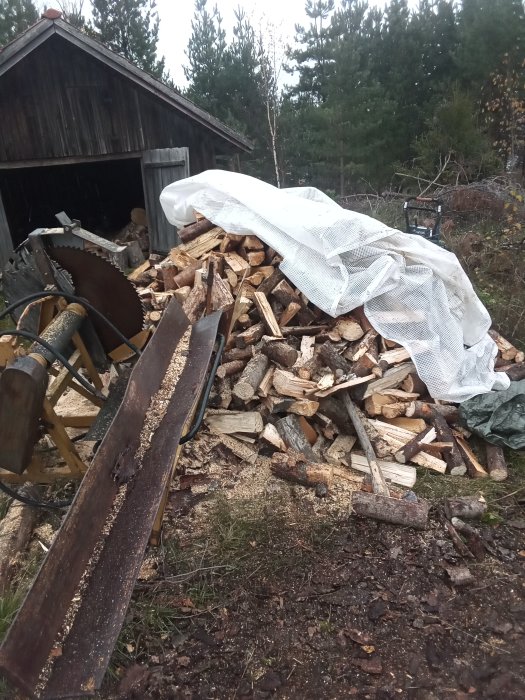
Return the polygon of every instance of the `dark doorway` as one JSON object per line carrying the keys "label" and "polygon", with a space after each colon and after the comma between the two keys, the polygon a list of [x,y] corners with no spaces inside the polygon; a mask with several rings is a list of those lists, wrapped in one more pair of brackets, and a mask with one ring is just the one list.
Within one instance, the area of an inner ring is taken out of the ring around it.
{"label": "dark doorway", "polygon": [[64,210],[71,218],[80,219],[83,228],[106,237],[113,237],[129,222],[131,209],[135,207],[144,207],[144,198],[140,158],[101,161],[70,165],[62,165],[4,170],[0,170],[0,189],[9,226],[15,248],[34,228],[58,226],[55,213]]}

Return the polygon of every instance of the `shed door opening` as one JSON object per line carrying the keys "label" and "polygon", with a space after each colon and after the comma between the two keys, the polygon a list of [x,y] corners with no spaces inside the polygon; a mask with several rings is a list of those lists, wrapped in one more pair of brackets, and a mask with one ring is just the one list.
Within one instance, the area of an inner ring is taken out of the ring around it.
{"label": "shed door opening", "polygon": [[63,210],[73,219],[79,219],[83,228],[108,238],[114,237],[129,223],[131,210],[136,207],[144,207],[144,197],[140,157],[129,159],[101,161],[69,165],[62,165],[0,170],[0,189],[14,247],[25,240],[30,232],[36,228],[57,226],[56,213]]}

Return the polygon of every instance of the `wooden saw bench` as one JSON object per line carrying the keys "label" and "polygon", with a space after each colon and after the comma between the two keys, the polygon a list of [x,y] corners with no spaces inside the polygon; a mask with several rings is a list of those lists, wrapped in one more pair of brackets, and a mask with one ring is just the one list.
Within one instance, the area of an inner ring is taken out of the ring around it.
{"label": "wooden saw bench", "polygon": [[[0,649],[0,671],[16,689],[31,697],[64,698],[93,695],[100,686],[120,631],[151,533],[158,536],[162,516],[181,443],[197,431],[188,427],[197,411],[197,424],[202,415],[220,353],[220,341],[211,372],[208,368],[219,333],[220,311],[208,316],[191,326],[178,303],[172,300],[154,334],[134,368],[122,403],[85,476],[63,523]],[[167,407],[154,431],[149,428],[157,394],[167,395],[163,379],[173,371],[175,387],[167,397]]]}

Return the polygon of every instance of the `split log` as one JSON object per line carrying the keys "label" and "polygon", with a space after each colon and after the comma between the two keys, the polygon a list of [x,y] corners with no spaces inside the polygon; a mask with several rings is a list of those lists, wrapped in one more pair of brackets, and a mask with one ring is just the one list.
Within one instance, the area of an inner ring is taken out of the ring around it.
{"label": "split log", "polygon": [[329,327],[326,325],[313,325],[309,326],[286,326],[281,329],[281,335],[286,337],[291,335],[296,336],[318,335],[320,333],[324,332]]}
{"label": "split log", "polygon": [[291,302],[285,309],[281,315],[279,319],[279,323],[280,327],[287,325],[297,314],[301,309],[301,305],[295,302]]}
{"label": "split log", "polygon": [[237,253],[233,252],[224,253],[224,259],[226,264],[236,273],[241,273],[250,268],[250,264],[245,260]]}
{"label": "split log", "polygon": [[380,468],[377,463],[375,453],[365,428],[365,425],[367,420],[355,405],[347,392],[342,395],[342,399],[355,430],[362,448],[365,453],[370,469],[374,494],[376,495],[389,496],[389,490]]}
{"label": "split log", "polygon": [[382,395],[384,395],[396,400],[396,402],[400,402],[409,403],[417,399],[419,395],[415,393],[409,393],[405,391],[397,389],[392,388],[390,389],[386,389],[379,392]]}
{"label": "split log", "polygon": [[[396,366],[386,371],[382,378],[372,381],[368,386],[364,395],[365,399],[373,394],[386,389],[397,387],[403,379],[404,379],[415,370],[413,363],[407,361],[407,363]],[[417,417],[424,417],[422,416],[414,416]]]}
{"label": "split log", "polygon": [[209,412],[206,417],[206,422],[216,433],[225,433],[229,434],[236,433],[247,433],[256,434],[261,432],[264,426],[262,418],[259,412],[251,411],[242,411],[238,412],[230,411],[216,414]]}
{"label": "split log", "polygon": [[286,372],[285,370],[276,369],[273,378],[273,386],[280,395],[289,396],[299,399],[311,394],[316,390],[317,386],[316,382],[301,379],[290,372]]}
{"label": "split log", "polygon": [[375,393],[365,399],[364,407],[366,412],[368,416],[373,417],[382,415],[382,408],[390,403],[390,399],[388,396]]}
{"label": "split log", "polygon": [[217,389],[218,389],[220,408],[224,409],[228,409],[232,401],[233,396],[232,393],[232,383],[230,377],[226,377],[223,379],[219,379]]}
{"label": "split log", "polygon": [[204,218],[196,222],[188,225],[178,231],[179,238],[184,244],[194,240],[203,234],[209,231],[216,226],[208,219]]}
{"label": "split log", "polygon": [[371,374],[363,377],[356,377],[336,385],[328,389],[324,390],[316,391],[315,394],[318,397],[325,397],[337,392],[362,384],[366,383],[370,381],[375,378],[374,375]]}
{"label": "split log", "polygon": [[253,235],[248,235],[244,237],[242,243],[243,247],[247,250],[264,250],[264,244],[257,236]]}
{"label": "split log", "polygon": [[233,387],[233,394],[244,401],[248,401],[254,397],[258,388],[268,369],[269,361],[267,357],[261,353],[253,357],[248,363],[239,379]]}
{"label": "split log", "polygon": [[487,468],[491,479],[495,481],[502,481],[508,479],[508,472],[503,449],[499,446],[486,443]]}
{"label": "split log", "polygon": [[370,330],[374,330],[368,319],[364,311],[364,307],[360,306],[352,311],[352,316],[356,318],[365,333]]}
{"label": "split log", "polygon": [[[377,459],[377,462],[386,480],[401,486],[408,488],[412,488],[416,482],[417,476],[415,467],[407,465],[402,465],[395,462]],[[351,468],[370,475],[370,470],[366,456],[353,452],[349,455]]]}
{"label": "split log", "polygon": [[[162,317],[162,315],[161,311],[155,310],[148,312],[148,318],[149,322],[154,323],[159,323]],[[190,317],[187,312],[188,317],[191,321]]]}
{"label": "split log", "polygon": [[270,468],[273,474],[289,481],[310,487],[315,487],[321,483],[329,489],[333,482],[334,476],[355,484],[356,489],[360,487],[363,481],[362,477],[356,476],[329,465],[317,462],[314,460],[305,460],[303,455],[290,452],[286,453],[276,453],[272,456]]}
{"label": "split log", "polygon": [[404,416],[406,409],[406,404],[402,402],[395,403],[391,403],[382,406],[381,411],[382,414],[385,418],[392,419],[402,416]]}
{"label": "split log", "polygon": [[300,349],[300,357],[297,363],[303,366],[305,365],[313,359],[315,351],[315,346],[316,340],[314,336],[305,335],[301,338]]}
{"label": "split log", "polygon": [[448,423],[454,423],[458,421],[458,407],[444,404],[431,404],[419,401],[415,401],[407,405],[406,413],[406,417],[421,418],[431,422],[434,411],[443,416]]}
{"label": "split log", "polygon": [[317,401],[305,399],[299,399],[291,403],[287,409],[289,413],[292,413],[300,416],[311,417],[315,415],[319,408],[319,402]]}
{"label": "split log", "polygon": [[328,340],[319,347],[319,354],[325,364],[335,372],[339,370],[345,375],[351,374],[351,366],[337,351],[332,342]]}
{"label": "split log", "polygon": [[272,295],[284,308],[288,307],[290,303],[299,304],[300,308],[297,313],[297,317],[299,322],[304,325],[307,325],[315,320],[315,316],[311,310],[307,308],[306,304],[301,300],[301,296],[293,289],[286,279],[282,279],[272,290]]}
{"label": "split log", "polygon": [[[371,430],[371,439],[380,457],[385,457],[396,453],[414,437],[410,431],[405,430],[378,420],[369,420],[368,424]],[[442,474],[446,473],[447,465],[445,461],[422,451],[412,458],[411,461],[419,466],[435,471]]]}
{"label": "split log", "polygon": [[247,251],[247,260],[251,267],[257,267],[263,264],[265,260],[265,251]]}
{"label": "split log", "polygon": [[193,286],[196,271],[202,267],[202,261],[198,261],[193,263],[192,263],[186,267],[173,277],[172,284],[174,289],[186,286]]}
{"label": "split log", "polygon": [[268,277],[258,286],[257,291],[261,292],[262,294],[269,295],[277,285],[280,281],[284,279],[284,274],[278,269],[280,268],[275,268],[271,275]]}
{"label": "split log", "polygon": [[407,392],[411,393],[415,393],[422,396],[428,393],[428,390],[426,386],[416,373],[411,373],[405,378],[401,384],[402,389]]}
{"label": "split log", "polygon": [[217,377],[221,378],[229,377],[236,374],[240,372],[244,369],[245,364],[245,360],[234,360],[230,362],[224,363],[218,368],[216,373]]}
{"label": "split log", "polygon": [[271,360],[287,368],[293,367],[298,357],[298,352],[292,347],[285,342],[273,341],[267,341],[265,342],[263,337],[263,345],[260,351],[263,353]]}
{"label": "split log", "polygon": [[286,446],[283,440],[280,436],[278,432],[276,427],[270,423],[267,423],[265,426],[263,431],[260,436],[261,440],[271,446],[281,451],[286,452]]}
{"label": "split log", "polygon": [[395,365],[410,359],[410,354],[406,349],[401,347],[402,348],[397,348],[384,352],[379,355],[379,360],[386,363],[388,366]]}
{"label": "split log", "polygon": [[419,529],[426,529],[428,520],[429,503],[421,498],[416,501],[383,497],[379,500],[375,494],[371,494],[363,491],[356,491],[352,493],[352,508],[353,512],[360,516],[367,517],[396,524],[413,527]]}
{"label": "split log", "polygon": [[255,351],[253,345],[248,345],[243,348],[233,348],[227,351],[223,355],[223,362],[228,363],[237,360],[242,360],[251,359],[253,356]]}
{"label": "split log", "polygon": [[489,330],[489,334],[496,344],[503,360],[513,360],[515,357],[518,351],[516,347],[502,336],[498,332],[494,330]]}
{"label": "split log", "polygon": [[268,331],[273,337],[282,337],[282,333],[278,323],[265,295],[257,290],[254,295],[254,302],[258,310],[262,320]]}
{"label": "split log", "polygon": [[351,463],[351,451],[354,446],[356,441],[356,437],[352,435],[339,434],[325,451],[325,457],[328,462],[332,464],[341,464],[350,467]]}
{"label": "split log", "polygon": [[221,444],[225,446],[231,452],[240,459],[248,463],[253,464],[257,461],[258,455],[258,449],[242,442],[231,435],[221,434],[220,437]]}
{"label": "split log", "polygon": [[364,336],[364,332],[359,323],[354,318],[347,316],[349,317],[339,317],[336,322],[334,329],[340,336],[344,340],[351,342],[358,340]]}
{"label": "split log", "polygon": [[472,526],[464,522],[458,517],[452,517],[452,526],[464,536],[468,547],[478,561],[483,561],[485,557],[485,544],[483,539],[479,532]]}
{"label": "split log", "polygon": [[276,427],[287,448],[298,453],[302,454],[307,461],[315,462],[317,458],[301,426],[300,419],[296,416],[292,414],[280,419],[276,423]]}
{"label": "split log", "polygon": [[194,324],[200,319],[205,309],[206,299],[206,290],[201,283],[193,288],[183,305],[183,309],[190,323]]}
{"label": "split log", "polygon": [[151,267],[151,261],[147,260],[134,270],[128,275],[128,279],[133,282],[138,281]]}
{"label": "split log", "polygon": [[487,512],[487,504],[483,496],[465,496],[463,497],[447,498],[444,504],[446,517],[450,520],[454,517],[473,519],[479,519]]}
{"label": "split log", "polygon": [[427,426],[423,419],[417,419],[402,417],[391,419],[387,419],[383,418],[384,422],[388,423],[395,426],[402,428],[411,432],[417,435],[419,433],[425,430]]}
{"label": "split log", "polygon": [[450,428],[448,425],[444,416],[433,408],[431,422],[435,426],[439,442],[452,442],[452,447],[444,451],[444,458],[447,464],[447,471],[452,475],[463,475],[467,472],[467,468],[461,453]]}
{"label": "split log", "polygon": [[472,449],[464,438],[456,435],[456,441],[466,464],[468,473],[471,478],[485,478],[489,476],[488,473],[478,460]]}
{"label": "split log", "polygon": [[348,432],[351,425],[348,414],[343,403],[334,397],[330,396],[331,397],[321,398],[319,405],[319,412],[326,416],[341,430]]}
{"label": "split log", "polygon": [[521,351],[518,351],[514,358],[514,362],[517,363],[523,363],[525,360],[525,352]]}
{"label": "split log", "polygon": [[268,396],[269,393],[273,384],[274,367],[269,367],[259,385],[258,392],[260,396],[264,397]]}
{"label": "split log", "polygon": [[408,462],[423,449],[423,444],[431,442],[436,439],[436,429],[433,427],[427,427],[422,432],[417,435],[399,450],[395,454],[395,458],[397,462],[404,464]]}
{"label": "split log", "polygon": [[372,329],[368,331],[359,343],[356,348],[352,350],[350,359],[354,362],[356,362],[362,358],[367,352],[369,352],[376,340],[378,335],[376,331]]}
{"label": "split log", "polygon": [[251,327],[240,333],[236,336],[235,341],[237,347],[243,349],[250,345],[257,343],[263,336],[265,331],[265,327],[264,323],[260,322],[255,324]]}

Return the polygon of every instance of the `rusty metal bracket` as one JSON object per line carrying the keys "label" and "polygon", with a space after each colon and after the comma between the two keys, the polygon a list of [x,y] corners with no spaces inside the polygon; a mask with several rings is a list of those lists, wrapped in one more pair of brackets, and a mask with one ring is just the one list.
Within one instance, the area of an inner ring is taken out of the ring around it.
{"label": "rusty metal bracket", "polygon": [[[216,313],[201,320],[191,330],[186,362],[164,415],[138,468],[137,459],[141,431],[147,416],[151,397],[158,391],[174,353],[189,324],[180,306],[172,300],[151,340],[135,366],[122,404],[105,437],[46,558],[0,649],[0,672],[18,689],[33,698],[39,690],[41,698],[63,698],[93,695],[100,686],[125,615],[159,505],[169,481],[182,432],[203,385],[216,338],[221,313]],[[131,476],[126,484],[120,486],[114,475],[116,469]]]}

